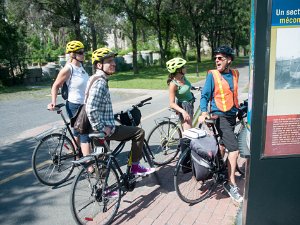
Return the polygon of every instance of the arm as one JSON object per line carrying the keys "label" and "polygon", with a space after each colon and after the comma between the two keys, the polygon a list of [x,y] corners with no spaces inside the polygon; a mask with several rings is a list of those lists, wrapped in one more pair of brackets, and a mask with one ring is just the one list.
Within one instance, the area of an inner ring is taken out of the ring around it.
{"label": "arm", "polygon": [[70,74],[70,69],[68,65],[66,64],[63,69],[59,72],[55,81],[52,86],[51,91],[51,103],[49,103],[47,108],[50,110],[53,110],[56,104],[56,102],[58,90],[63,84],[68,78],[69,80]]}
{"label": "arm", "polygon": [[213,77],[211,73],[210,72],[207,76],[206,81],[201,93],[200,106],[199,106],[202,113],[198,120],[201,124],[205,119],[205,118],[209,116],[209,113],[207,108],[210,100],[213,95],[214,87],[214,82]]}

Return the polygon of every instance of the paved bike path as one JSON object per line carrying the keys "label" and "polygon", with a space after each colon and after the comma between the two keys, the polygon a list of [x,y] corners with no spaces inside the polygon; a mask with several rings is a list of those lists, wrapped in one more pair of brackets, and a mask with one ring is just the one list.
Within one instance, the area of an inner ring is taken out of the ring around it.
{"label": "paved bike path", "polygon": [[[223,225],[234,225],[236,221],[236,217],[240,206],[231,200],[227,193],[223,190],[222,186],[218,186],[209,198],[195,205],[190,205],[180,200],[175,191],[174,186],[173,175],[176,164],[176,159],[175,161],[165,166],[157,168],[158,173],[161,181],[161,186],[157,185],[154,178],[145,178],[139,183],[134,191],[126,194],[122,199],[119,211],[113,224],[148,225]],[[240,72],[239,87],[239,98],[240,102],[248,98],[248,66],[244,67],[238,68]],[[242,195],[244,192],[244,188],[245,178],[236,173],[236,181]],[[203,80],[193,85],[198,86],[203,86],[205,80]],[[240,162],[240,166],[245,166],[245,162]]]}
{"label": "paved bike path", "polygon": [[[30,162],[32,151],[36,144],[32,137],[48,128],[52,127],[53,123],[16,133],[14,136],[9,136],[9,140],[1,143],[1,170],[0,175],[2,183],[0,185],[0,215],[1,221],[14,225],[19,224],[53,224],[64,225],[75,224],[70,214],[69,203],[69,195],[71,180],[67,182],[59,187],[53,189],[39,184],[33,176],[30,170]],[[174,162],[157,170],[162,182],[161,186],[156,185],[151,179],[144,179],[138,184],[136,189],[122,198],[121,207],[114,223],[115,224],[181,224],[185,225],[194,224],[233,224],[237,209],[226,194],[221,190],[203,202],[192,206],[183,203],[177,196],[174,189],[173,180]],[[155,125],[153,120],[160,117],[171,114],[167,111],[168,105],[168,91],[134,90],[119,90],[123,93],[131,93],[130,97],[114,105],[114,110],[119,111],[148,97],[153,96],[153,104],[142,108],[143,120],[143,128],[148,132]],[[248,68],[239,68],[241,75],[240,82],[247,80],[248,74]],[[246,93],[241,93],[244,97],[240,100],[247,98]],[[203,85],[203,80],[194,85]],[[197,103],[200,95],[196,93]],[[243,187],[243,180],[241,180],[241,187]],[[240,92],[243,90],[240,84]],[[10,127],[4,131],[10,131]],[[111,90],[116,93],[118,90]],[[55,114],[52,118],[57,118]]]}

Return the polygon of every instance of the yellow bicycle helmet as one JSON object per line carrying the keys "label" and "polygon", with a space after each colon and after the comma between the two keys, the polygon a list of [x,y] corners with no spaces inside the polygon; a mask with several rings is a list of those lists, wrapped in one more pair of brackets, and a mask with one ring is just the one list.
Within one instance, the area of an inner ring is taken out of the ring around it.
{"label": "yellow bicycle helmet", "polygon": [[84,46],[82,42],[78,41],[71,41],[67,43],[66,48],[66,53],[69,53],[74,52],[81,49],[84,49]]}
{"label": "yellow bicycle helmet", "polygon": [[114,56],[113,57],[117,55],[117,53],[113,52],[111,49],[107,48],[100,48],[96,50],[92,53],[92,63],[93,65],[95,61],[96,62],[104,60],[106,58],[110,57]]}
{"label": "yellow bicycle helmet", "polygon": [[177,69],[181,68],[182,67],[186,64],[186,60],[185,60],[181,58],[178,57],[174,58],[166,62],[166,66],[168,71],[171,73],[175,73]]}

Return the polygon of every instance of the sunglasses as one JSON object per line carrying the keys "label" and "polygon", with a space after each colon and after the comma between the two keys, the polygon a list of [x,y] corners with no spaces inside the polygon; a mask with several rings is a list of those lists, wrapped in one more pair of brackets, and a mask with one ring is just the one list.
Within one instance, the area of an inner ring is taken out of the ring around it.
{"label": "sunglasses", "polygon": [[215,60],[223,61],[227,59],[228,58],[220,56],[218,57],[214,57],[214,61]]}
{"label": "sunglasses", "polygon": [[84,53],[84,51],[78,51],[80,52],[75,52],[76,54],[83,55]]}

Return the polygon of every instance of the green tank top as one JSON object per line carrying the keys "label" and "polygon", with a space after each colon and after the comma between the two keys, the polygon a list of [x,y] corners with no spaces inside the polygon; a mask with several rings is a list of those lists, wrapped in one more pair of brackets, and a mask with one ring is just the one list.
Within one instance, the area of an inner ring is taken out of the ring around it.
{"label": "green tank top", "polygon": [[191,92],[191,86],[192,86],[190,82],[184,77],[185,84],[181,86],[177,81],[173,80],[170,82],[173,82],[177,87],[178,88],[175,94],[176,97],[179,102],[188,102],[192,100],[193,98],[193,94]]}

